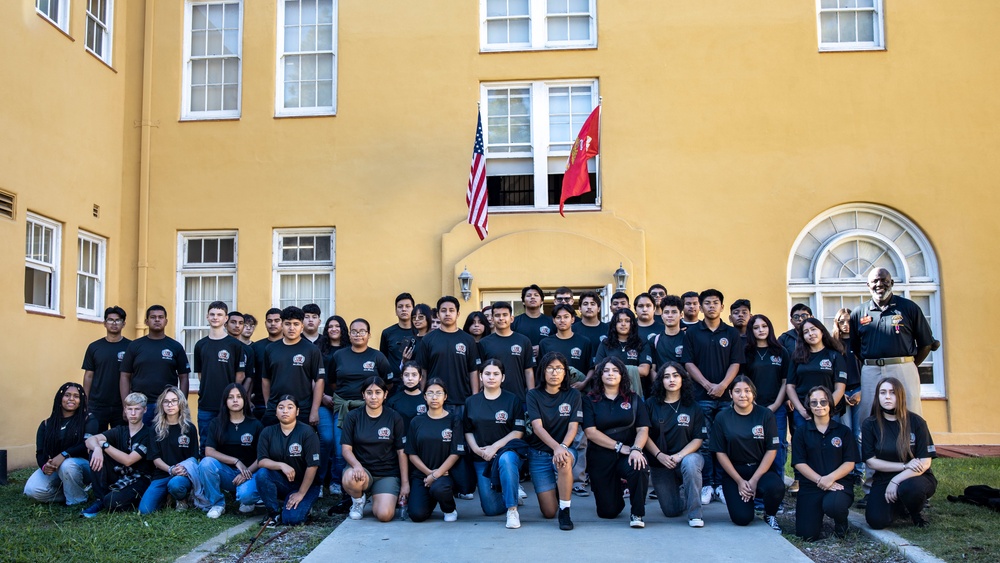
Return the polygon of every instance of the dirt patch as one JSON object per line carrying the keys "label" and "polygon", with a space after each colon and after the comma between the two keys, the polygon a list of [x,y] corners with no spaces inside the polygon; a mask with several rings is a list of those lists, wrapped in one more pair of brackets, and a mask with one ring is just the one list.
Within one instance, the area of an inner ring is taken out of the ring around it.
{"label": "dirt patch", "polygon": [[907,563],[908,561],[898,550],[874,540],[855,527],[851,527],[845,539],[835,537],[832,519],[824,518],[823,539],[807,543],[795,535],[795,522],[794,495],[789,495],[786,499],[786,511],[777,517],[782,528],[784,537],[813,561],[820,563]]}

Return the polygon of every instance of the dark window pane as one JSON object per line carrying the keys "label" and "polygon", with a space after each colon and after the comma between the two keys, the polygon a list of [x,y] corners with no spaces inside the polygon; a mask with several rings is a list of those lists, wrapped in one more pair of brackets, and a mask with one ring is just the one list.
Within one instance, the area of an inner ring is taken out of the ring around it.
{"label": "dark window pane", "polygon": [[[558,206],[562,188],[563,174],[548,174],[548,204],[554,206]],[[596,204],[597,191],[596,193],[597,182],[596,173],[589,173],[589,179],[591,188],[589,192],[567,199],[565,204]]]}
{"label": "dark window pane", "polygon": [[206,239],[204,242],[204,263],[215,263],[219,262],[219,239]]}
{"label": "dark window pane", "polygon": [[225,263],[235,262],[234,249],[234,239],[230,238],[220,239],[220,246],[219,261]]}
{"label": "dark window pane", "polygon": [[316,238],[316,261],[331,261],[331,239],[327,236],[321,236]]}
{"label": "dark window pane", "polygon": [[202,240],[199,239],[188,241],[188,262],[196,264],[202,262]]}
{"label": "dark window pane", "polygon": [[513,175],[509,176],[487,176],[488,205],[501,207],[506,206],[534,206],[534,178],[530,175]]}
{"label": "dark window pane", "polygon": [[933,367],[927,364],[918,367],[919,379],[921,384],[934,384],[933,371]]}

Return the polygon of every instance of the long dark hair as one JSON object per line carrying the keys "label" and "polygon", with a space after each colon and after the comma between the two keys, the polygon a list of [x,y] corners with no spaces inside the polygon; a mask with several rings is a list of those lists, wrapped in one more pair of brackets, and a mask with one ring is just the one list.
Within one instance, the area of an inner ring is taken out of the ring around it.
{"label": "long dark hair", "polygon": [[425,316],[426,325],[426,329],[429,333],[431,329],[431,322],[433,315],[433,313],[429,305],[421,303],[414,306],[411,316],[411,324],[413,319],[419,314]]}
{"label": "long dark hair", "polygon": [[252,406],[245,390],[241,384],[231,383],[223,390],[221,403],[217,417],[218,422],[215,426],[213,436],[216,444],[222,444],[225,430],[231,421],[231,417],[227,403],[230,392],[235,389],[238,390],[243,400],[243,413],[246,421],[253,417],[252,412]]}
{"label": "long dark hair", "polygon": [[619,336],[616,328],[620,316],[624,316],[628,318],[630,322],[630,329],[625,344],[625,349],[640,351],[642,350],[643,343],[639,336],[638,331],[637,319],[634,313],[628,309],[620,309],[613,315],[609,325],[609,331],[606,339],[602,344],[610,350],[619,345]]}
{"label": "long dark hair", "polygon": [[884,383],[888,383],[893,387],[896,400],[895,417],[899,427],[896,443],[896,452],[901,462],[905,463],[914,458],[910,448],[910,440],[911,426],[906,401],[906,391],[900,380],[894,377],[885,377],[879,380],[875,388],[875,396],[872,406],[871,414],[876,420],[880,436],[885,436],[886,414],[882,408],[878,397],[879,391]]}
{"label": "long dark hair", "polygon": [[793,362],[800,364],[804,364],[808,362],[811,351],[808,344],[804,341],[803,334],[805,327],[807,323],[817,328],[821,333],[822,337],[821,341],[824,348],[833,350],[838,353],[843,353],[843,347],[842,343],[834,339],[823,323],[814,317],[810,317],[802,322],[796,330],[796,347],[793,356]]}
{"label": "long dark hair", "polygon": [[[56,392],[50,417],[46,420],[44,440],[44,452],[46,456],[52,457],[63,450],[62,444],[72,441],[74,444],[83,442],[88,409],[86,393],[80,384],[73,382],[65,382]],[[62,397],[70,387],[77,389],[80,395],[79,406],[69,419],[64,430],[62,429],[63,437],[60,441],[60,433],[64,419],[62,413]]]}
{"label": "long dark hair", "polygon": [[[349,346],[349,330],[346,322],[344,318],[338,315],[333,315],[327,319],[323,326],[323,331],[321,336],[318,340],[319,348],[323,356],[327,356],[339,349]],[[331,322],[335,322],[339,325],[341,330],[340,345],[336,348],[329,342],[328,329]]]}
{"label": "long dark hair", "polygon": [[631,387],[631,381],[626,365],[618,358],[613,356],[609,356],[600,361],[595,368],[595,373],[596,377],[591,390],[588,394],[591,400],[596,403],[604,399],[605,388],[602,376],[604,367],[608,364],[614,365],[619,371],[621,375],[621,380],[619,386],[619,394],[631,402],[633,398],[634,393]]}
{"label": "long dark hair", "polygon": [[780,356],[783,348],[778,342],[775,335],[775,331],[772,323],[768,317],[762,314],[756,314],[751,316],[747,324],[747,343],[745,351],[745,357],[750,358],[757,349],[756,339],[753,334],[753,327],[758,320],[763,320],[766,324],[768,328],[768,336],[766,340],[768,353],[772,355]]}
{"label": "long dark hair", "polygon": [[564,370],[564,375],[559,387],[559,391],[562,392],[569,390],[569,382],[570,376],[568,362],[565,356],[558,352],[547,352],[538,363],[538,373],[536,376],[536,389],[546,390],[546,382],[544,373],[549,364],[555,362],[561,364]]}
{"label": "long dark hair", "polygon": [[694,404],[694,392],[693,383],[688,372],[682,365],[674,361],[669,361],[657,370],[654,376],[651,392],[651,397],[658,402],[665,402],[667,393],[664,387],[663,382],[667,368],[672,367],[682,376],[682,382],[680,390],[680,403],[684,406],[690,406]]}
{"label": "long dark hair", "polygon": [[474,311],[467,316],[467,317],[463,327],[463,331],[471,335],[470,328],[477,318],[484,328],[484,332],[479,338],[486,337],[492,333],[492,329],[486,315],[480,311]]}

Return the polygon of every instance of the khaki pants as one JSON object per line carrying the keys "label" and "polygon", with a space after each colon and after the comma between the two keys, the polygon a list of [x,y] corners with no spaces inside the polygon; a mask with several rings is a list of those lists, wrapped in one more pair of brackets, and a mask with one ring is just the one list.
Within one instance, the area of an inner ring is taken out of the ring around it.
{"label": "khaki pants", "polygon": [[[914,362],[881,366],[862,365],[861,373],[861,400],[857,408],[861,409],[859,418],[861,422],[870,417],[873,404],[877,404],[877,384],[883,377],[895,377],[901,381],[906,392],[908,412],[922,415],[920,396],[920,386],[918,369]],[[864,490],[866,495],[871,490],[873,472],[866,464],[865,471]],[[860,446],[862,423],[854,430]]]}

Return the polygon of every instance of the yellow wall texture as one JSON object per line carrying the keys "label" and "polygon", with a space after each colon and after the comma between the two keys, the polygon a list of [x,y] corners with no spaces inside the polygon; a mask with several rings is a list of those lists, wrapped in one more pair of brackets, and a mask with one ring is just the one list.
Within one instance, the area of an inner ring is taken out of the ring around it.
{"label": "yellow wall texture", "polygon": [[[236,228],[239,233],[238,308],[261,316],[271,304],[271,249],[273,228],[323,226],[336,228],[336,309],[346,319],[365,315],[376,328],[392,323],[392,297],[404,289],[426,303],[458,290],[455,278],[466,265],[475,276],[473,304],[482,290],[517,289],[528,283],[603,287],[620,261],[630,271],[630,295],[658,281],[675,293],[718,286],[730,300],[747,296],[784,331],[789,250],[800,232],[816,215],[845,202],[873,202],[909,216],[931,240],[939,262],[947,401],[926,401],[925,414],[941,443],[1000,443],[1000,415],[986,403],[987,363],[979,359],[994,348],[988,332],[969,320],[968,302],[983,320],[997,317],[1000,306],[988,281],[1000,274],[990,246],[1000,233],[996,223],[999,131],[1000,59],[986,55],[1000,49],[1000,10],[990,2],[967,0],[942,5],[922,0],[886,3],[886,51],[817,53],[815,3],[791,0],[675,3],[649,0],[601,0],[598,7],[598,48],[550,52],[479,53],[478,2],[388,0],[339,3],[337,116],[274,118],[276,0],[244,1],[241,116],[238,120],[180,121],[184,2],[117,3],[115,73],[82,50],[81,2],[73,2],[76,42],[71,42],[27,7],[2,7],[6,29],[0,43],[10,53],[3,76],[20,87],[0,89],[3,153],[15,166],[0,169],[0,188],[19,193],[19,222],[0,222],[5,240],[21,241],[25,207],[67,223],[63,241],[71,241],[76,225],[112,237],[107,300],[128,306],[132,328],[148,303],[163,303],[176,324],[177,232]],[[602,208],[599,212],[491,214],[489,239],[481,243],[465,222],[465,190],[480,82],[597,77],[604,104],[601,145]],[[63,284],[64,321],[24,314],[18,291],[7,293],[2,309],[21,335],[2,344],[10,361],[0,384],[5,401],[0,442],[21,463],[56,384],[76,374],[86,342],[100,335],[100,327],[75,321],[70,278]],[[1,249],[5,287],[21,287],[19,243]],[[100,223],[87,217],[93,201],[103,205]],[[76,254],[63,246],[67,270]],[[54,336],[64,353],[49,353]]]}

